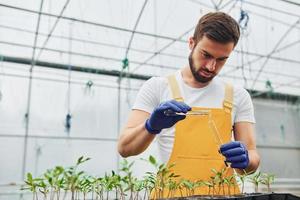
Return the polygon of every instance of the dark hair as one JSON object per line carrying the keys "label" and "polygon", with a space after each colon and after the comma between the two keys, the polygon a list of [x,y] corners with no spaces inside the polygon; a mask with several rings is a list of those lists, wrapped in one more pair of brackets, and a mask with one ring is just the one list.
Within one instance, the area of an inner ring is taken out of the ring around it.
{"label": "dark hair", "polygon": [[197,44],[202,38],[204,36],[208,37],[208,38],[218,42],[223,43],[233,42],[235,47],[238,42],[240,36],[240,32],[239,25],[232,17],[227,14],[223,12],[211,12],[201,17],[195,29],[193,37],[196,43]]}

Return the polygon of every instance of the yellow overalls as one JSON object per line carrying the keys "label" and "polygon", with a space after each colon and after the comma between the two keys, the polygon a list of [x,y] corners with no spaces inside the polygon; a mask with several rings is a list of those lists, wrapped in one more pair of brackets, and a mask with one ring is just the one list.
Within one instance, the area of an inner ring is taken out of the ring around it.
{"label": "yellow overalls", "polygon": [[[225,158],[218,152],[220,145],[216,141],[215,134],[209,124],[209,116],[189,115],[183,120],[178,122],[175,126],[175,137],[172,152],[167,165],[175,164],[175,166],[170,169],[176,174],[181,176],[175,179],[178,181],[183,178],[192,181],[196,181],[200,180],[205,181],[209,181],[210,177],[215,175],[211,169],[220,171],[226,167],[225,178],[233,174],[233,169],[225,165],[224,160]],[[223,103],[223,108],[208,108],[192,107],[192,111],[201,110],[210,112],[210,120],[213,120],[219,136],[222,142],[226,143],[231,141],[231,133],[232,129],[231,122],[231,114],[233,98],[233,89],[231,85],[226,84],[225,91],[225,95]],[[170,86],[173,98],[178,101],[185,101],[182,97],[174,74],[168,77],[169,86]],[[228,187],[222,188],[215,188],[214,193],[216,195],[221,195],[230,193],[231,195],[234,194],[239,193],[239,189],[236,183],[235,186],[231,186],[228,192]],[[201,186],[194,191],[194,195],[203,195],[212,194],[212,191],[209,191],[209,187],[205,186]],[[177,189],[172,197],[188,196],[187,192]],[[163,192],[163,198],[167,198],[169,193],[168,191]]]}

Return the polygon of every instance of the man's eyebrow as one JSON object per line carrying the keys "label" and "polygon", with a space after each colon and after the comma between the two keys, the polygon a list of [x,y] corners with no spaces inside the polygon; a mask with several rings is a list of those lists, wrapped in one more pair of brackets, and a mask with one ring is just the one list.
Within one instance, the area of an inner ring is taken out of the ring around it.
{"label": "man's eyebrow", "polygon": [[212,57],[213,57],[210,53],[202,49],[201,49],[204,53]]}
{"label": "man's eyebrow", "polygon": [[[214,56],[213,56],[208,52],[202,49],[201,49],[203,52],[209,56],[213,57],[214,58]],[[214,59],[222,60],[226,59],[229,57],[227,56],[223,57],[217,58]]]}

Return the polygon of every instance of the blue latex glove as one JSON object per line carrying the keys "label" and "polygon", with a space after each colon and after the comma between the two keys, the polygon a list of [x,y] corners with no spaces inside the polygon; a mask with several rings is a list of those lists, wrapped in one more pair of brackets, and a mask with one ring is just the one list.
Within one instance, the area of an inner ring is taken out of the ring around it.
{"label": "blue latex glove", "polygon": [[176,100],[170,100],[172,101],[168,101],[161,104],[156,108],[154,110],[151,115],[149,119],[146,120],[145,127],[148,132],[152,134],[156,134],[160,133],[162,129],[171,127],[179,121],[184,119],[187,116],[181,115],[179,115],[167,116],[164,112],[168,110],[169,111],[186,113],[191,110],[191,107],[182,102],[174,101]]}
{"label": "blue latex glove", "polygon": [[220,151],[226,158],[225,162],[227,162],[231,163],[231,167],[233,168],[244,169],[248,167],[249,163],[249,159],[248,152],[245,146],[245,145],[238,141],[234,141],[223,145],[220,147]]}

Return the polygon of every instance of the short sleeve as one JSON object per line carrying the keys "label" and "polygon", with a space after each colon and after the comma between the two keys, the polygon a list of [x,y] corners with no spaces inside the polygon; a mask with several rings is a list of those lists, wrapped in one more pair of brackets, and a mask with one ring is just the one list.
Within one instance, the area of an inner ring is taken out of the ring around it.
{"label": "short sleeve", "polygon": [[236,114],[235,116],[234,123],[239,122],[248,122],[255,123],[254,109],[250,94],[243,88],[237,88],[236,94],[237,102]]}
{"label": "short sleeve", "polygon": [[141,88],[138,93],[134,104],[132,108],[133,109],[142,110],[146,112],[151,113],[154,109],[160,102],[160,90],[159,83],[160,79],[157,77],[153,77],[151,78],[145,82]]}

